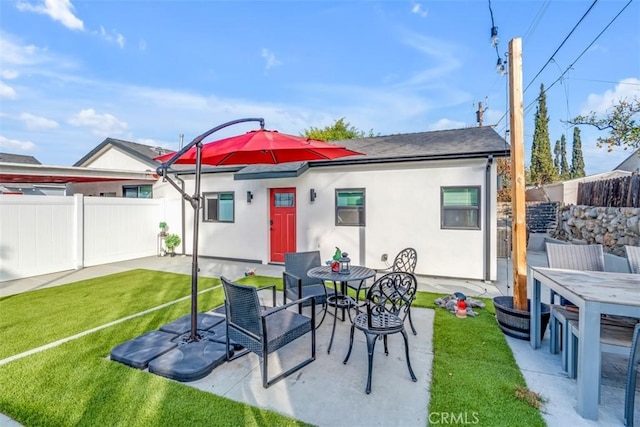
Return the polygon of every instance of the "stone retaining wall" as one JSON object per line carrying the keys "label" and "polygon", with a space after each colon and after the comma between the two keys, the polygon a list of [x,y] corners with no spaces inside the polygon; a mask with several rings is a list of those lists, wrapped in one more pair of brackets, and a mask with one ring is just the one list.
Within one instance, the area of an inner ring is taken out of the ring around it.
{"label": "stone retaining wall", "polygon": [[576,244],[593,244],[598,243],[603,245],[606,252],[625,257],[624,245],[640,246],[640,208],[623,208],[580,206],[570,205],[559,208],[558,217],[558,227],[549,233],[551,237]]}

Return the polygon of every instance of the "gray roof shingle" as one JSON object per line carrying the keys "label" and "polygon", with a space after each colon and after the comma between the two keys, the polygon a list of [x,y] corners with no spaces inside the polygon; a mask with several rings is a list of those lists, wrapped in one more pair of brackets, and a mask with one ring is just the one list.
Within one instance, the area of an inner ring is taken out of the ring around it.
{"label": "gray roof shingle", "polygon": [[33,164],[42,164],[35,157],[26,155],[22,155],[6,153],[0,153],[0,163],[10,163]]}

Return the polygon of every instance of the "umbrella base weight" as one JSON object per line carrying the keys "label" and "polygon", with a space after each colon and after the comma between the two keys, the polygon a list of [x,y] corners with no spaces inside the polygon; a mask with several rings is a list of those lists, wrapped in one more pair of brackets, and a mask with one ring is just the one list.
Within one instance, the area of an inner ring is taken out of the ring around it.
{"label": "umbrella base weight", "polygon": [[226,361],[226,345],[204,339],[197,342],[189,342],[178,345],[176,348],[149,362],[149,372],[178,381],[185,382],[194,381],[203,378],[209,374],[213,369]]}

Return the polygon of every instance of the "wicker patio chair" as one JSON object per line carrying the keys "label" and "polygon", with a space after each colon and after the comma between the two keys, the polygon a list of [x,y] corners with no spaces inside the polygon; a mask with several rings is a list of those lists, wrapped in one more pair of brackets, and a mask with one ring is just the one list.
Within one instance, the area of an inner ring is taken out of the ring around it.
{"label": "wicker patio chair", "polygon": [[[266,308],[261,307],[256,288],[235,283],[221,276],[225,297],[226,328],[227,344],[227,361],[231,361],[249,352],[255,353],[262,361],[262,380],[264,389],[295,372],[315,360],[316,338],[314,325],[315,321],[315,297],[306,297],[278,307]],[[270,379],[268,375],[268,356],[282,347],[305,335],[311,331],[311,356],[293,367]],[[311,301],[311,318],[287,309],[306,301]],[[229,351],[232,340],[247,349],[232,356]]]}
{"label": "wicker patio chair", "polygon": [[[413,248],[408,247],[404,249],[397,254],[392,265],[385,269],[376,269],[376,274],[385,274],[391,272],[404,272],[414,274],[417,263],[417,251]],[[361,290],[367,290],[366,284],[362,281],[357,286],[348,284],[349,287],[356,290],[356,300],[359,300],[359,295]],[[417,333],[413,324],[410,309],[408,309],[407,313],[412,332],[415,336]]]}
{"label": "wicker patio chair", "polygon": [[[602,245],[579,245],[546,243],[546,252],[549,267],[586,271],[604,271],[604,253]],[[562,359],[562,366],[565,371],[569,371],[569,363],[567,350],[571,333],[568,321],[578,321],[578,312],[571,309],[571,305],[562,297],[560,303],[555,305],[555,294],[552,290],[550,301],[551,305],[550,316],[550,353],[557,354],[560,350]]]}
{"label": "wicker patio chair", "polygon": [[398,272],[386,273],[375,281],[368,290],[365,305],[366,311],[359,312],[355,317],[351,325],[349,349],[343,363],[347,363],[352,349],[355,329],[361,330],[365,334],[368,353],[368,373],[366,389],[368,395],[371,391],[372,374],[375,345],[378,337],[383,337],[385,353],[388,357],[387,335],[400,333],[404,340],[407,365],[412,380],[416,382],[417,380],[410,363],[408,338],[404,325],[404,318],[416,295],[417,287],[416,277],[412,273]]}
{"label": "wicker patio chair", "polygon": [[630,270],[630,272],[636,274],[640,274],[640,246],[633,246],[625,245],[625,249]]}
{"label": "wicker patio chair", "polygon": [[[285,269],[283,273],[283,303],[286,303],[287,299],[292,300],[311,296],[315,297],[316,304],[321,304],[323,308],[316,328],[322,324],[327,312],[327,298],[328,294],[326,286],[322,280],[308,277],[307,272],[312,268],[317,267],[322,265],[319,251],[311,251],[307,252],[285,253]],[[302,313],[302,304],[299,308],[299,313]],[[306,307],[311,303],[308,301]]]}

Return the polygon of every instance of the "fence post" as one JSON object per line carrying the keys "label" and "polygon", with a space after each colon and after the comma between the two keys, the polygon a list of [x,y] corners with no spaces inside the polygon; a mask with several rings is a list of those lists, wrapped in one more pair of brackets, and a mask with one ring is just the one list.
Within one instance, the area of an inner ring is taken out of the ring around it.
{"label": "fence post", "polygon": [[72,251],[75,257],[75,261],[74,262],[76,271],[84,267],[84,198],[83,194],[74,194],[73,237],[73,243],[74,247]]}

